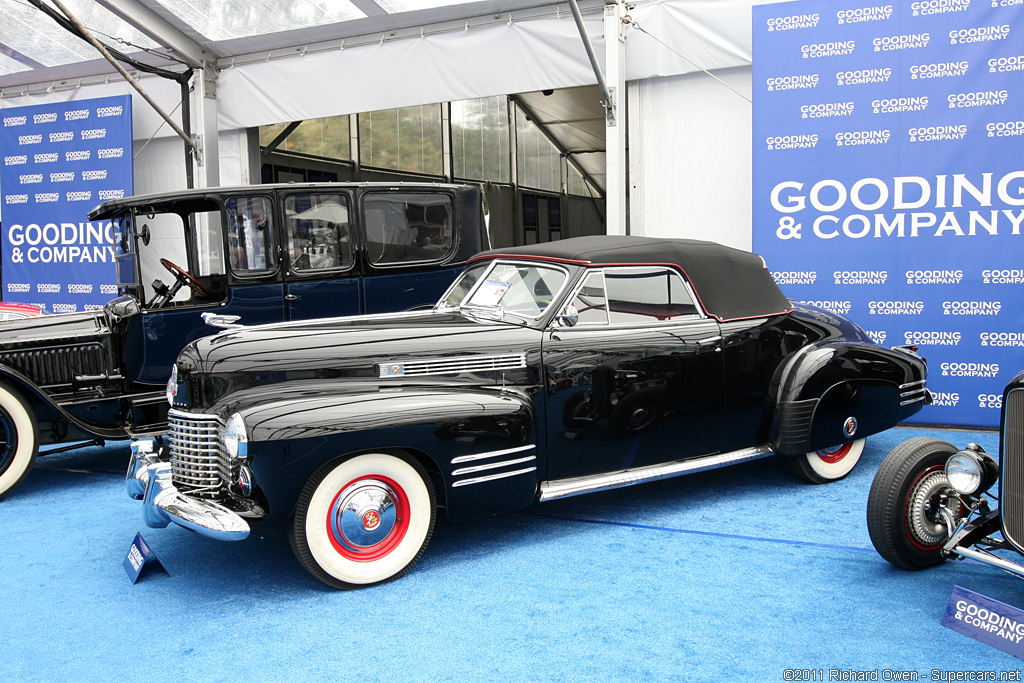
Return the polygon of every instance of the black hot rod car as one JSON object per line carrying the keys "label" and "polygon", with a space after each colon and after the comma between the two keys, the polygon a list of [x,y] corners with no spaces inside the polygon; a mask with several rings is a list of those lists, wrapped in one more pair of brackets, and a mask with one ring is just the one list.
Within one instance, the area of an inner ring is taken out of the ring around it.
{"label": "black hot rod car", "polygon": [[102,309],[4,322],[0,334],[0,499],[30,471],[40,445],[90,443],[165,432],[167,407],[163,390],[176,356],[187,343],[227,326],[430,307],[461,271],[469,257],[490,246],[484,224],[479,187],[421,183],[322,183],[210,188],[131,197],[107,202],[90,212],[90,220],[113,223],[117,284],[108,287],[119,295]]}
{"label": "black hot rod car", "polygon": [[350,588],[398,578],[418,559],[431,536],[438,507],[454,520],[499,513],[562,497],[626,486],[781,454],[798,476],[818,484],[848,475],[862,453],[864,437],[895,425],[928,402],[925,361],[908,348],[882,349],[852,322],[818,309],[793,304],[783,296],[759,256],[707,242],[633,237],[587,237],[479,254],[431,311],[261,326],[229,331],[191,343],[180,354],[168,385],[170,434],[165,447],[142,441],[134,446],[127,484],[130,496],[143,500],[144,520],[154,528],[174,523],[225,540],[246,538],[251,527],[286,526],[297,558],[311,574],[332,587]]}
{"label": "black hot rod car", "polygon": [[[1024,578],[1024,562],[1018,557],[1015,562],[998,555],[995,551],[1009,551],[1024,555],[1024,372],[1020,372],[1005,388],[1002,399],[999,461],[976,444],[969,444],[962,450],[943,440],[929,437],[916,437],[899,444],[884,459],[872,483],[867,508],[867,522],[872,543],[881,556],[900,569],[917,570],[940,564],[945,560],[970,558]],[[1001,503],[993,510],[985,493]],[[998,480],[1000,484],[997,496],[988,492]]]}

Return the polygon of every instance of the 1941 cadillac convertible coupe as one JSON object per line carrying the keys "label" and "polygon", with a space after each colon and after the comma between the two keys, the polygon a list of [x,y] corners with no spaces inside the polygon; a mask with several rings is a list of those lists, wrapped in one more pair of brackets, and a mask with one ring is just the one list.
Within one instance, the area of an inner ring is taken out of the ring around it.
{"label": "1941 cadillac convertible coupe", "polygon": [[543,501],[650,481],[780,454],[799,477],[818,484],[846,477],[861,455],[865,436],[890,428],[928,403],[925,361],[910,347],[887,349],[872,343],[856,324],[830,313],[786,300],[759,256],[707,242],[633,237],[586,237],[478,254],[431,311],[260,326],[233,330],[193,342],[179,356],[168,385],[170,434],[167,443],[136,442],[128,475],[128,493],[143,502],[146,524],[160,528],[172,522],[217,539],[242,540],[253,528],[283,525],[299,561],[315,578],[342,590],[399,578],[420,557],[431,536],[438,508],[455,521],[517,509]]}

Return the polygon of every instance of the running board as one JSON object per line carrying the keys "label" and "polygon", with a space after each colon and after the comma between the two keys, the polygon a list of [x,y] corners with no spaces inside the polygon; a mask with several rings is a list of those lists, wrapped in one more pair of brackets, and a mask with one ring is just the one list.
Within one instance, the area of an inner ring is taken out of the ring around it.
{"label": "running board", "polygon": [[589,493],[625,487],[671,477],[714,469],[766,457],[773,454],[771,448],[767,445],[732,452],[629,469],[595,475],[541,482],[539,500],[543,502]]}

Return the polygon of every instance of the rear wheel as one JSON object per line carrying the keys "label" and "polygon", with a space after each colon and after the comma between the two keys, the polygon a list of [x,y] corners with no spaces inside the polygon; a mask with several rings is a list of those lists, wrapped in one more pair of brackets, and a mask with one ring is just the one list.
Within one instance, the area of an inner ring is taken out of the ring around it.
{"label": "rear wheel", "polygon": [[408,571],[423,553],[431,537],[435,520],[435,498],[432,484],[423,466],[413,459],[403,456],[376,453],[360,455],[324,466],[311,477],[300,495],[289,532],[289,539],[297,559],[317,579],[334,588],[351,589],[395,580]]}
{"label": "rear wheel", "polygon": [[819,484],[835,481],[845,478],[854,468],[861,457],[866,443],[866,439],[859,439],[835,447],[809,452],[802,456],[789,457],[785,459],[788,467],[793,474],[799,478],[810,483]]}
{"label": "rear wheel", "polygon": [[19,485],[31,468],[37,456],[37,432],[34,417],[30,409],[21,396],[6,385],[0,384],[0,498]]}
{"label": "rear wheel", "polygon": [[928,437],[916,437],[901,443],[890,452],[880,466],[870,489],[867,511],[867,524],[872,543],[882,557],[899,568],[910,570],[923,569],[945,561],[941,549],[952,530],[947,527],[950,519],[958,523],[966,511],[948,482],[944,470],[947,459],[959,449],[945,441]]}

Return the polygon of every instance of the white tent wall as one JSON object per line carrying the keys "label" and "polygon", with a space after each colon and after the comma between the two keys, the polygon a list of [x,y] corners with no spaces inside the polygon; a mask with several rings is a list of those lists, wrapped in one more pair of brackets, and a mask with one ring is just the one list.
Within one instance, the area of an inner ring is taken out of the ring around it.
{"label": "white tent wall", "polygon": [[[708,239],[749,251],[752,243],[751,132],[752,108],[750,103],[705,73],[697,73],[644,80],[629,84],[630,226],[632,234],[660,237],[678,237]],[[751,89],[751,67],[741,67],[716,71],[715,76],[749,98]]]}
{"label": "white tent wall", "polygon": [[[300,44],[270,52],[222,58],[216,87],[221,185],[258,182],[251,174],[259,164],[246,149],[244,128],[381,109],[596,83],[596,79],[567,4],[562,4],[467,20],[464,24],[431,26],[307,45]],[[749,93],[751,0],[641,0],[629,9],[631,25],[626,28],[625,74],[630,86],[631,179],[633,196],[630,205],[634,234],[699,234],[749,248],[750,105],[703,75],[686,76],[706,68],[737,82],[737,89]],[[137,159],[136,192],[175,190],[184,186],[184,145],[161,119],[126,83],[111,75],[109,83],[89,85],[64,81],[0,89],[0,108],[132,92],[135,150],[154,136]],[[139,82],[175,120],[180,120],[178,84],[146,76]],[[603,1],[581,1],[586,26],[600,61],[604,57]]]}

